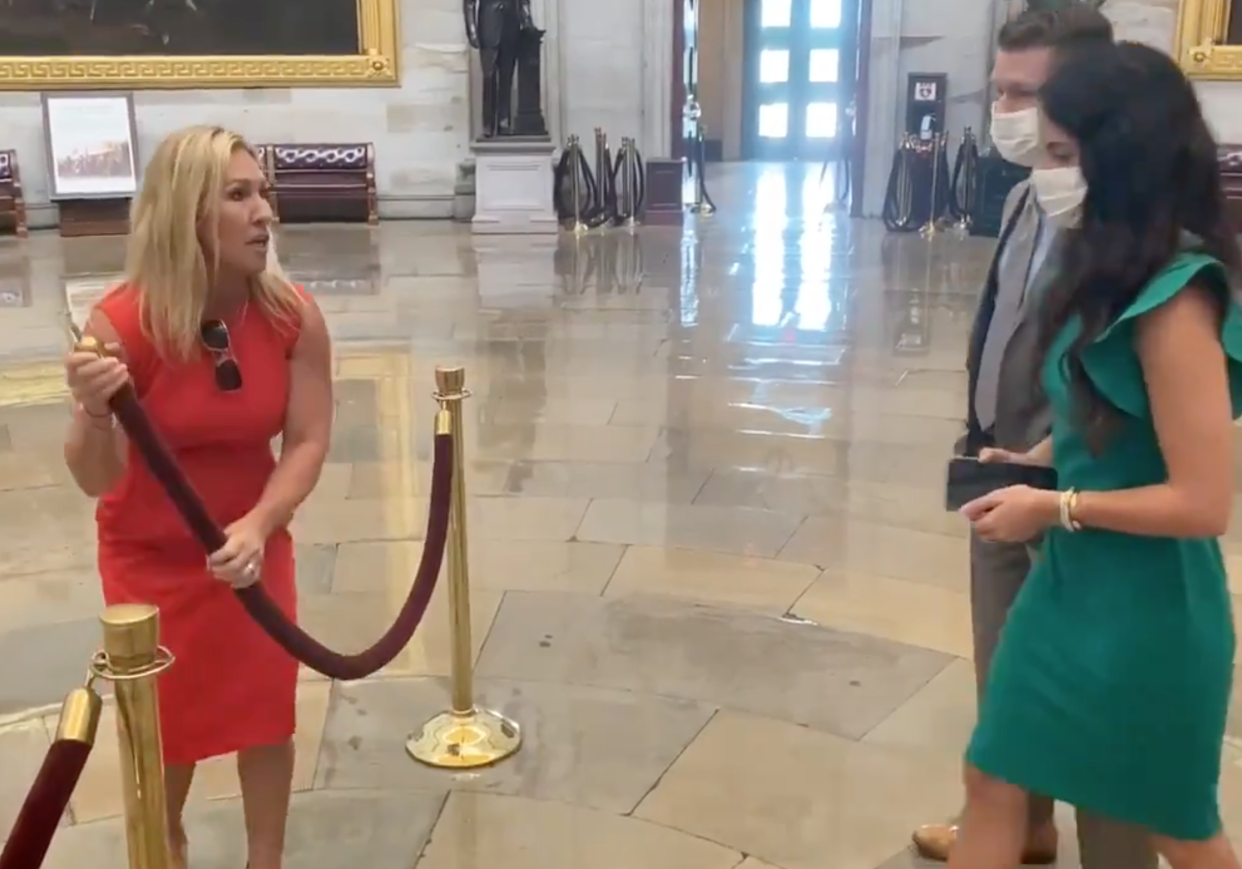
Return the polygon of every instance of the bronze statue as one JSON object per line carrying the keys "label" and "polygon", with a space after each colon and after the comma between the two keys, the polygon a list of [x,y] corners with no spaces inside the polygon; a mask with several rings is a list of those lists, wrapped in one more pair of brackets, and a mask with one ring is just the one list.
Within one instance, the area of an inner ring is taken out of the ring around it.
{"label": "bronze statue", "polygon": [[478,50],[483,78],[482,89],[483,135],[488,138],[513,134],[513,118],[512,103],[514,76],[522,46],[524,33],[539,32],[533,21],[529,0],[463,0],[466,31],[470,46]]}
{"label": "bronze statue", "polygon": [[519,44],[517,68],[516,109],[514,115],[512,133],[517,136],[544,138],[549,135],[542,106],[542,43],[545,32],[536,28],[523,29]]}

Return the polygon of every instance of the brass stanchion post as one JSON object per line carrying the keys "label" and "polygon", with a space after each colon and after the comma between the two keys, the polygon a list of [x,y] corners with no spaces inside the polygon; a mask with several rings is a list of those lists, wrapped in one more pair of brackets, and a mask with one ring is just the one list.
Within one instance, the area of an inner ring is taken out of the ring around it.
{"label": "brass stanchion post", "polygon": [[519,725],[498,712],[478,707],[474,701],[473,674],[473,647],[471,630],[463,443],[463,401],[470,396],[465,387],[465,373],[462,367],[439,367],[436,371],[436,398],[441,408],[436,420],[437,434],[451,428],[453,443],[453,474],[448,543],[448,586],[451,635],[451,708],[427,721],[420,732],[407,742],[407,752],[418,761],[437,768],[475,768],[494,764],[516,753],[522,744]]}
{"label": "brass stanchion post", "polygon": [[[975,196],[977,164],[977,145],[972,128],[967,127],[964,132],[963,141],[960,147],[961,151],[964,155],[961,171],[963,178],[959,178],[964,189],[963,197],[965,201],[961,203],[962,211],[954,228],[962,238],[970,233],[973,219],[972,215]],[[950,195],[956,197],[955,188]]]}
{"label": "brass stanchion post", "polygon": [[705,175],[706,171],[705,146],[705,125],[700,124],[696,135],[694,156],[692,160],[696,182],[695,189],[695,199],[690,208],[691,212],[700,216],[710,216],[715,213],[716,208],[707,195]]}
{"label": "brass stanchion post", "polygon": [[100,617],[103,628],[103,651],[93,666],[98,676],[114,683],[116,712],[130,869],[168,869],[170,862],[166,799],[156,677],[171,664],[171,658],[159,647],[159,614],[155,606],[126,604],[108,607]]}
{"label": "brass stanchion post", "polygon": [[574,213],[573,217],[572,232],[576,235],[581,236],[587,232],[588,228],[582,219],[584,204],[582,200],[581,177],[580,177],[582,157],[580,142],[578,136],[572,134],[568,141],[568,147],[571,153],[571,158],[569,162],[571,175],[570,179]]}
{"label": "brass stanchion post", "polygon": [[623,175],[625,188],[626,208],[626,227],[633,230],[638,226],[639,199],[638,194],[640,180],[638,176],[638,159],[636,142],[634,138],[630,137],[623,140]]}
{"label": "brass stanchion post", "polygon": [[62,705],[55,740],[68,740],[91,745],[95,744],[102,707],[102,698],[93,690],[93,681],[91,685],[76,689],[67,696]]}
{"label": "brass stanchion post", "polygon": [[928,219],[919,232],[924,238],[931,239],[940,233],[938,206],[939,200],[938,196],[940,183],[939,172],[942,150],[947,140],[946,135],[937,133],[933,135],[931,146],[932,172],[932,179]]}
{"label": "brass stanchion post", "polygon": [[[599,219],[606,219],[609,207],[608,196],[608,181],[611,171],[607,133],[601,128],[595,128],[595,170],[598,200],[595,204]],[[606,222],[599,225],[606,227]]]}

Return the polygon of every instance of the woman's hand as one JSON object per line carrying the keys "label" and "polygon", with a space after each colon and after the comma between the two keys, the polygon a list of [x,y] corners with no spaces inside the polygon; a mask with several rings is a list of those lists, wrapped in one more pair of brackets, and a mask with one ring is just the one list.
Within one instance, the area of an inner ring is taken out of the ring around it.
{"label": "woman's hand", "polygon": [[1037,457],[1029,453],[1011,451],[998,448],[984,448],[979,451],[978,461],[982,463],[1006,463],[1026,465],[1038,465],[1042,464]]}
{"label": "woman's hand", "polygon": [[976,532],[982,539],[994,542],[1028,542],[1050,527],[1059,524],[1061,493],[1019,485],[1015,485],[991,492],[964,505],[960,511],[974,526]]}
{"label": "woman's hand", "polygon": [[109,415],[109,401],[129,380],[128,368],[118,356],[120,349],[118,345],[107,345],[103,356],[91,351],[73,351],[65,359],[66,382],[75,401],[91,416],[102,417]]}
{"label": "woman's hand", "polygon": [[216,578],[228,583],[235,588],[246,588],[261,580],[265,544],[270,532],[265,521],[252,512],[225,528],[227,543],[208,558],[208,567]]}

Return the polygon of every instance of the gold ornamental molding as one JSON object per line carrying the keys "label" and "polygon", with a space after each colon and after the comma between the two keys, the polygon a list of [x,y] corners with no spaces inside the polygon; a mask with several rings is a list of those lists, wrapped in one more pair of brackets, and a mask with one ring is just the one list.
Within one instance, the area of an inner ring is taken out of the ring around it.
{"label": "gold ornamental molding", "polygon": [[62,360],[40,360],[14,364],[0,363],[0,408],[49,404],[62,402],[69,393],[65,383],[64,367]]}
{"label": "gold ornamental molding", "polygon": [[1226,45],[1234,0],[1181,0],[1179,6],[1178,25],[1175,40],[1176,55],[1180,65],[1190,78],[1209,80],[1242,81],[1242,45]]}
{"label": "gold ornamental molding", "polygon": [[124,56],[0,57],[0,91],[109,90],[160,90],[209,88],[398,86],[399,80],[400,22],[398,12],[399,0],[357,0],[359,29],[359,53],[351,55],[227,55],[193,56],[129,55]]}

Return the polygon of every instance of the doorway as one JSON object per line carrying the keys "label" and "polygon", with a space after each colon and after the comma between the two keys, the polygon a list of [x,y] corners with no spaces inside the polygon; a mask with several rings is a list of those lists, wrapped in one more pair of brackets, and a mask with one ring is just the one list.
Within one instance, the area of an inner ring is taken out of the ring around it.
{"label": "doorway", "polygon": [[768,161],[828,161],[840,158],[850,139],[857,74],[859,0],[746,0],[745,35],[745,72],[742,147],[747,158]]}

